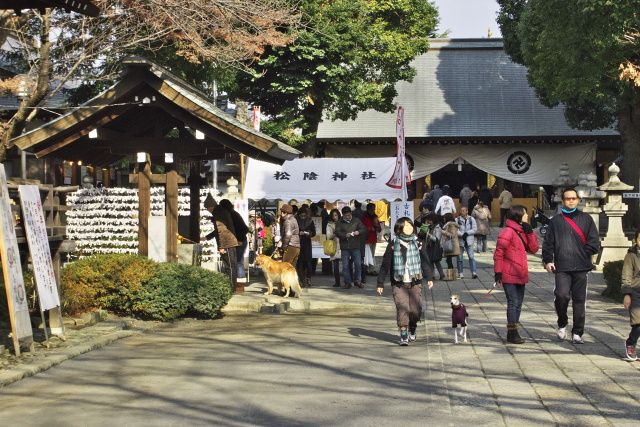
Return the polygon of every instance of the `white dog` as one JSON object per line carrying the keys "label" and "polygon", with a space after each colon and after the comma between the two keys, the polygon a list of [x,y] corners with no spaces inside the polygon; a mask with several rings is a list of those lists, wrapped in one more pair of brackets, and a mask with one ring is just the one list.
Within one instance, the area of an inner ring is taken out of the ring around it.
{"label": "white dog", "polygon": [[450,300],[452,309],[452,326],[454,329],[454,333],[455,343],[458,344],[459,342],[459,336],[466,344],[467,340],[467,320],[468,314],[464,305],[460,301],[459,295],[452,295]]}

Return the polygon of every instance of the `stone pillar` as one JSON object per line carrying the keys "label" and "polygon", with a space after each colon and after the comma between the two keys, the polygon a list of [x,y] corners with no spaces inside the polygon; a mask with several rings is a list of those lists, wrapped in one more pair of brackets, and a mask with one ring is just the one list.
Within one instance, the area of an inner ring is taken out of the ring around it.
{"label": "stone pillar", "polygon": [[622,202],[622,193],[633,189],[634,187],[621,182],[618,176],[620,169],[614,162],[608,169],[610,173],[610,177],[608,182],[599,187],[599,190],[606,191],[607,197],[607,203],[602,207],[609,220],[607,235],[601,240],[601,253],[597,265],[600,270],[605,262],[622,260],[626,254],[628,249],[632,244],[624,233],[622,225],[622,217],[628,211],[628,206]]}

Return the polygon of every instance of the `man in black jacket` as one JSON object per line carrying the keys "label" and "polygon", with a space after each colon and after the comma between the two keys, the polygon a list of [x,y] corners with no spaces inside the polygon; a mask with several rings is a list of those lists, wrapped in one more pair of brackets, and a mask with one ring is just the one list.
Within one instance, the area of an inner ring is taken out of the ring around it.
{"label": "man in black jacket", "polygon": [[564,340],[566,336],[566,327],[568,323],[567,313],[569,301],[572,300],[573,316],[572,339],[575,344],[584,344],[582,337],[584,332],[586,299],[587,291],[587,275],[594,267],[591,260],[592,256],[598,253],[600,245],[598,231],[592,218],[577,209],[579,199],[575,188],[568,188],[563,191],[562,198],[562,211],[551,219],[542,249],[542,258],[547,272],[556,274],[554,293],[558,329],[557,334],[560,340]]}

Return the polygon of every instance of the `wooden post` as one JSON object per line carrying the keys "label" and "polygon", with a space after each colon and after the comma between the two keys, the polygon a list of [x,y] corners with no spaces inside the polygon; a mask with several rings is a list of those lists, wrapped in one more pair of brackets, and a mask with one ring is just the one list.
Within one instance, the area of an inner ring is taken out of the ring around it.
{"label": "wooden post", "polygon": [[201,183],[200,170],[201,172],[200,162],[193,162],[191,168],[189,180],[190,196],[190,206],[189,239],[195,242],[200,242],[200,191]]}
{"label": "wooden post", "polygon": [[240,189],[241,199],[244,200],[245,198],[245,165],[246,157],[245,155],[241,153],[239,157],[240,157],[240,184],[241,188]]}
{"label": "wooden post", "polygon": [[139,208],[139,226],[138,239],[139,243],[138,254],[142,256],[148,256],[149,251],[148,240],[149,219],[151,207],[151,195],[150,188],[151,179],[150,158],[147,153],[146,161],[138,173]]}
{"label": "wooden post", "polygon": [[167,262],[177,262],[178,222],[178,176],[177,171],[171,170],[166,173],[165,213],[166,215],[166,258]]}

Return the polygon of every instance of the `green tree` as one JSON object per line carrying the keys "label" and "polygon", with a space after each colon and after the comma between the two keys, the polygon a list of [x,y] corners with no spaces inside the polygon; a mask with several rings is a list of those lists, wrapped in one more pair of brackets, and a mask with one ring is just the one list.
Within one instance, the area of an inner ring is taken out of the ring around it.
{"label": "green tree", "polygon": [[[93,0],[102,12],[99,17],[90,17],[66,12],[62,9],[25,10],[20,18],[4,12],[0,13],[0,41],[11,38],[12,50],[2,52],[6,59],[10,60],[16,73],[25,76],[21,82],[11,78],[0,82],[0,90],[11,91],[25,82],[30,92],[22,101],[16,113],[4,123],[0,123],[0,161],[4,161],[8,150],[12,147],[11,140],[22,132],[26,124],[35,117],[35,112],[69,81],[80,82],[82,87],[74,100],[85,98],[110,84],[118,75],[122,56],[138,52],[153,52],[165,58],[180,75],[190,67],[180,67],[180,63],[197,64],[203,70],[224,66],[242,68],[263,51],[266,45],[284,45],[294,40],[300,17],[291,7],[288,0],[188,0]],[[281,28],[292,29],[289,33]]]}
{"label": "green tree", "polygon": [[[640,0],[609,1],[604,0],[498,0],[500,8],[498,20],[505,42],[505,49],[512,59],[528,67],[529,81],[543,104],[552,107],[562,104],[566,107],[565,116],[569,125],[577,129],[592,130],[616,125],[622,137],[622,152],[624,157],[623,176],[627,183],[638,187],[640,175],[640,80],[637,75],[640,62]],[[631,205],[631,216],[635,226],[640,225],[640,211],[637,202]]]}
{"label": "green tree", "polygon": [[404,80],[410,81],[416,72],[410,65],[411,61],[429,49],[428,39],[435,36],[438,14],[433,2],[422,0],[334,0],[330,2],[323,0],[301,0],[298,6],[308,26],[299,32],[295,43],[282,47],[267,47],[264,54],[252,65],[253,75],[239,76],[239,89],[233,94],[261,106],[262,112],[272,117],[267,124],[263,122],[263,130],[275,137],[295,145],[308,157],[315,156],[318,124],[324,119],[354,119],[361,110],[372,109],[383,112],[394,111],[395,83]]}

